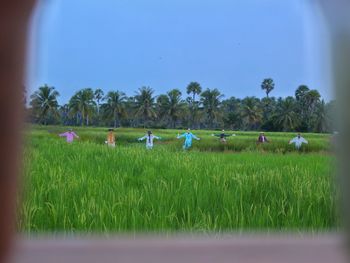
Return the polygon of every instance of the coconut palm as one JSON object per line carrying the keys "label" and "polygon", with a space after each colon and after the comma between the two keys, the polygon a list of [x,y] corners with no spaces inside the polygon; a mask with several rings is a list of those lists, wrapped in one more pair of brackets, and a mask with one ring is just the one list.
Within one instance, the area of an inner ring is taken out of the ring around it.
{"label": "coconut palm", "polygon": [[197,82],[190,82],[186,89],[187,93],[188,94],[193,96],[191,97],[189,97],[188,101],[190,110],[191,112],[191,116],[192,128],[194,128],[195,122],[196,114],[198,110],[198,103],[196,100],[196,95],[198,95],[202,92],[202,88],[200,84]]}
{"label": "coconut palm", "polygon": [[97,110],[97,115],[99,119],[100,113],[100,107],[101,103],[104,99],[104,93],[102,89],[96,89],[94,92],[94,98],[96,102]]}
{"label": "coconut palm", "polygon": [[54,124],[62,123],[69,126],[74,122],[83,125],[89,125],[91,117],[97,116],[101,109],[100,116],[117,127],[123,123],[124,126],[137,127],[141,124],[145,126],[151,125],[158,127],[194,126],[199,128],[228,127],[238,129],[263,129],[267,131],[314,131],[319,132],[332,131],[335,124],[332,120],[332,113],[334,109],[334,103],[326,103],[322,100],[319,92],[304,85],[299,86],[295,92],[295,97],[280,98],[270,97],[272,82],[266,80],[263,88],[268,92],[264,98],[247,97],[243,99],[232,98],[225,100],[221,100],[222,96],[217,89],[208,89],[201,93],[200,100],[196,97],[201,89],[200,85],[192,81],[187,88],[188,97],[183,101],[179,90],[175,89],[155,97],[152,89],[148,87],[141,87],[134,97],[126,97],[122,91],[109,92],[106,97],[102,96],[103,91],[97,88],[94,92],[90,89],[83,89],[74,94],[68,104],[68,111],[66,104],[58,109],[57,97],[59,93],[52,87],[44,86],[32,95],[30,103],[31,107],[28,111],[32,113],[32,120],[39,123]]}
{"label": "coconut palm", "polygon": [[300,113],[301,119],[301,125],[300,129],[304,131],[309,131],[313,129],[312,125],[311,120],[313,116],[317,105],[320,101],[321,96],[317,90],[313,90],[309,89],[306,85],[303,85],[299,86],[295,93],[296,98],[298,103],[298,107],[297,111]]}
{"label": "coconut palm", "polygon": [[211,89],[206,89],[205,91],[201,93],[201,102],[203,106],[204,112],[206,113],[207,121],[209,125],[210,128],[213,128],[213,124],[214,120],[218,120],[220,113],[219,107],[221,102],[220,101],[223,96],[220,92],[220,91],[216,89],[210,90]]}
{"label": "coconut palm", "polygon": [[69,125],[69,106],[68,104],[64,104],[64,105],[59,106],[59,112],[61,119],[62,124],[67,125]]}
{"label": "coconut palm", "polygon": [[262,121],[263,125],[261,125],[265,128],[267,128],[273,126],[272,119],[272,118],[276,109],[276,102],[277,104],[276,98],[272,97],[265,97],[260,100],[260,101],[263,117]]}
{"label": "coconut palm", "polygon": [[320,102],[320,97],[321,99],[320,93],[316,90],[309,90],[305,95],[305,97],[307,108],[309,111],[313,112],[314,108],[315,108],[316,104]]}
{"label": "coconut palm", "polygon": [[154,118],[157,116],[155,110],[155,99],[153,95],[154,91],[149,87],[143,87],[138,90],[138,91],[135,97],[134,96],[135,102],[135,106],[136,110],[135,114],[137,117],[141,117],[145,128],[150,119]]}
{"label": "coconut palm", "polygon": [[224,119],[223,117],[224,124],[228,126],[232,129],[240,127],[242,123],[242,118],[240,109],[241,105],[241,100],[234,97],[230,98],[222,101],[221,105],[221,110],[223,113]]}
{"label": "coconut palm", "polygon": [[282,128],[283,131],[288,131],[295,130],[295,129],[299,124],[299,117],[296,111],[297,104],[296,103],[295,99],[292,97],[288,97],[279,101],[277,106],[276,115],[274,119],[277,125]]}
{"label": "coconut palm", "polygon": [[329,117],[329,115],[327,109],[327,105],[323,99],[320,103],[317,104],[314,116],[315,116],[314,123],[314,131],[319,132],[325,132],[331,128],[333,127],[327,127],[327,123],[329,123],[332,121],[328,119]]}
{"label": "coconut palm", "polygon": [[54,87],[51,87],[45,84],[44,86],[40,87],[38,91],[34,92],[34,94],[32,94],[30,98],[31,98],[30,104],[32,108],[34,114],[37,118],[39,122],[45,124],[45,126],[50,118],[50,117],[54,117],[58,116],[58,109],[59,105],[57,99],[59,95],[59,94]]}
{"label": "coconut palm", "polygon": [[82,120],[81,125],[85,125],[83,124],[89,125],[89,120],[93,113],[95,108],[96,104],[94,100],[94,93],[92,89],[91,88],[87,88],[79,91],[75,93],[69,102],[69,106],[71,110],[71,113],[76,114],[81,114]]}
{"label": "coconut palm", "polygon": [[120,117],[121,117],[126,114],[125,107],[125,102],[127,98],[123,92],[119,91],[109,91],[104,99],[107,103],[102,104],[101,108],[103,111],[104,116],[107,118],[111,118],[113,119],[114,127],[115,129],[117,127],[120,121]]}
{"label": "coconut palm", "polygon": [[267,99],[269,97],[269,93],[274,89],[275,85],[275,84],[272,78],[266,78],[268,79],[264,79],[261,85],[262,90],[265,90],[266,94]]}
{"label": "coconut palm", "polygon": [[303,131],[308,131],[310,127],[310,123],[309,119],[310,115],[308,103],[307,99],[307,95],[310,90],[308,86],[304,85],[300,85],[296,90],[295,93],[295,97],[297,102],[297,106],[296,110],[300,116],[300,124],[298,128],[298,130]]}
{"label": "coconut palm", "polygon": [[170,103],[169,98],[167,94],[162,94],[158,96],[156,102],[156,106],[157,118],[159,122],[167,122],[168,120],[168,108]]}
{"label": "coconut palm", "polygon": [[242,117],[244,118],[245,122],[249,129],[257,129],[260,124],[262,120],[262,110],[259,104],[260,104],[260,100],[254,97],[246,97],[246,98],[242,100]]}
{"label": "coconut palm", "polygon": [[167,91],[168,100],[169,98],[168,110],[168,114],[170,118],[172,121],[172,127],[174,128],[176,127],[176,123],[181,114],[181,113],[184,108],[184,102],[181,98],[181,93],[178,89],[174,89],[168,92]]}

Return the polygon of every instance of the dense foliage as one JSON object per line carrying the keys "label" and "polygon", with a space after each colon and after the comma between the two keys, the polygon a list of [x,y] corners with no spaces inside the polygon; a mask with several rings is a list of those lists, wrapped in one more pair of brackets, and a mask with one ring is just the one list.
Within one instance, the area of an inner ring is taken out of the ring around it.
{"label": "dense foliage", "polygon": [[280,131],[323,132],[332,132],[334,128],[331,116],[334,109],[334,101],[326,103],[317,90],[310,89],[304,85],[299,86],[295,91],[295,95],[284,98],[271,97],[270,93],[275,89],[275,82],[269,78],[262,81],[261,88],[266,94],[265,98],[247,97],[242,99],[234,97],[227,98],[217,89],[207,89],[203,90],[200,84],[192,81],[185,90],[188,97],[184,98],[184,94],[178,89],[171,90],[165,94],[156,95],[151,87],[141,87],[134,96],[128,97],[121,91],[110,91],[105,95],[101,89],[92,90],[91,88],[82,89],[74,94],[67,104],[59,105],[57,101],[59,94],[54,87],[44,86],[39,88],[31,97],[29,112],[30,122],[44,124],[57,124],[75,126],[149,127],[158,128],[180,128],[189,127],[199,129],[220,129]]}

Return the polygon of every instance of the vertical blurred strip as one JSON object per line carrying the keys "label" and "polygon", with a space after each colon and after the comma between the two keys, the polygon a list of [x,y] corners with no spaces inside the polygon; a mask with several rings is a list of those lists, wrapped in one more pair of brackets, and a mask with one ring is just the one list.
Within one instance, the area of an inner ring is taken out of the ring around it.
{"label": "vertical blurred strip", "polygon": [[0,133],[0,262],[4,262],[10,248],[15,222],[16,177],[19,173],[21,141],[23,87],[25,71],[25,55],[27,40],[27,35],[31,12],[35,4],[35,0],[0,0],[0,122],[1,126]]}
{"label": "vertical blurred strip", "polygon": [[328,24],[328,28],[330,32],[332,47],[332,72],[333,76],[337,107],[336,119],[338,135],[336,139],[338,163],[339,183],[342,195],[341,206],[343,210],[343,222],[347,232],[347,243],[348,253],[350,250],[350,167],[350,1],[346,0],[316,0],[321,7]]}

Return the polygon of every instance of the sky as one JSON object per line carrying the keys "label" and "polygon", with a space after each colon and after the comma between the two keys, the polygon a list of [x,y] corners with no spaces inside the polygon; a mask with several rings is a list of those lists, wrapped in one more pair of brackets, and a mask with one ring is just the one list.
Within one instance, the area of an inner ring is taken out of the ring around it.
{"label": "sky", "polygon": [[150,86],[157,95],[175,88],[180,89],[185,97],[187,85],[192,81],[198,81],[203,88],[217,88],[228,98],[232,96],[240,98],[247,96],[263,97],[264,93],[260,86],[263,79],[270,77],[275,80],[275,90],[270,94],[277,97],[293,95],[296,88],[303,83],[314,89],[318,89],[326,100],[332,99],[331,83],[326,40],[320,16],[313,5],[305,4],[307,0],[129,0],[43,0],[35,13],[30,34],[29,65],[27,84],[30,94],[43,84],[54,86],[60,93],[59,103],[66,103],[77,90],[89,87],[94,89],[100,88],[107,92],[111,90],[121,90],[131,97],[142,86]]}

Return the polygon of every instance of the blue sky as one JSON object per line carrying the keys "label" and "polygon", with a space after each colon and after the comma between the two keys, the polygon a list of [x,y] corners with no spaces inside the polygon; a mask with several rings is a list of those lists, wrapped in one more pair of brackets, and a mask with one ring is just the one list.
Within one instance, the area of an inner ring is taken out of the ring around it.
{"label": "blue sky", "polygon": [[66,102],[75,91],[86,87],[101,88],[105,91],[114,90],[121,90],[132,96],[141,86],[151,86],[158,95],[174,88],[180,89],[184,95],[188,82],[197,81],[205,88],[217,88],[228,97],[265,96],[259,87],[263,78],[272,77],[277,85],[272,95],[277,96],[292,95],[299,84],[306,84],[319,90],[328,101],[332,96],[330,89],[326,56],[324,50],[323,32],[318,27],[320,23],[313,7],[305,4],[305,0],[131,0],[47,0],[42,2],[34,17],[31,39],[28,79],[27,85],[32,92],[41,85],[46,83],[55,87],[60,91],[60,103]]}

